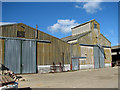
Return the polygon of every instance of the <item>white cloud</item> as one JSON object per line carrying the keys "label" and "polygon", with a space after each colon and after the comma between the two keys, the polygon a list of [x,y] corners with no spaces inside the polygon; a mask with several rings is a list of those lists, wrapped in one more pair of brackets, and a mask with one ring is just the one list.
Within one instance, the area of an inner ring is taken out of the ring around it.
{"label": "white cloud", "polygon": [[55,33],[53,32],[58,32],[59,31],[63,33],[67,33],[71,32],[71,28],[79,24],[74,20],[64,19],[66,20],[60,19],[62,20],[57,20],[57,23],[52,25],[53,26],[49,26],[48,29],[50,32]]}
{"label": "white cloud", "polygon": [[11,24],[15,24],[15,22],[0,22],[0,25],[6,25]]}
{"label": "white cloud", "polygon": [[[102,9],[100,5],[102,1],[103,0],[96,0],[98,1],[94,0],[92,1],[94,2],[87,2],[82,6],[83,10],[84,8],[86,12],[91,14],[95,13],[99,10],[103,10]],[[75,8],[82,8],[78,5],[75,5]]]}

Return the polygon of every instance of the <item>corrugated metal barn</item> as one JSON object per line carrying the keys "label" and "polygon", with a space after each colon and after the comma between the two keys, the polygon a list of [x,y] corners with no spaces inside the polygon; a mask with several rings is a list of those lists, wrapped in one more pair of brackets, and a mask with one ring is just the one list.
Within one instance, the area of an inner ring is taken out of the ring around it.
{"label": "corrugated metal barn", "polygon": [[0,63],[4,64],[7,67],[11,70],[16,73],[28,73],[45,72],[49,72],[50,70],[50,64],[51,66],[54,62],[57,66],[60,63],[65,65],[65,69],[68,70],[70,69],[70,62],[71,58],[70,51],[70,44],[67,43],[63,41],[62,40],[47,34],[34,28],[33,28],[22,23],[20,23],[16,24],[4,25],[0,26]]}
{"label": "corrugated metal barn", "polygon": [[22,73],[26,73],[49,72],[50,70],[50,66],[54,64],[56,65],[60,65],[60,62],[64,67],[64,71],[70,70],[70,63],[71,65],[71,69],[73,70],[84,69],[95,68],[95,69],[99,68],[103,68],[111,65],[112,58],[111,57],[111,42],[105,37],[100,33],[100,25],[95,19],[88,22],[84,23],[72,28],[72,35],[64,38],[62,38],[62,40],[45,33],[36,29],[22,23],[5,25],[0,26],[0,63],[4,64],[7,67],[14,72],[19,74]]}
{"label": "corrugated metal barn", "polygon": [[[80,69],[97,68],[95,69],[100,68],[101,68],[109,66],[111,66],[111,60],[112,62],[111,53],[111,42],[104,36],[100,33],[100,24],[94,19],[92,20],[87,22],[79,25],[75,27],[72,28],[72,35],[61,39],[68,43],[70,43],[72,48],[71,47],[71,52],[73,53],[71,53],[73,60],[75,56],[75,58],[78,58],[79,62],[79,66],[76,64],[79,68]],[[72,66],[75,67],[75,65]]]}

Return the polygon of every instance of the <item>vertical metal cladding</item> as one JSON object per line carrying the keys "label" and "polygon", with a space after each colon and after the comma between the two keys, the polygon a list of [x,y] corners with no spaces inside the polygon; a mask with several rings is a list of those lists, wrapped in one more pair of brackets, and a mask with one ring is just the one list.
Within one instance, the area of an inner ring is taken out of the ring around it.
{"label": "vertical metal cladding", "polygon": [[41,65],[52,65],[54,61],[55,64],[59,64],[61,62],[62,64],[63,60],[63,55],[62,55],[64,52],[64,56],[65,64],[70,64],[70,50],[69,52],[70,48],[70,45],[65,42],[54,37],[39,31],[38,33],[39,37],[39,38],[47,40],[49,40],[52,42],[48,44],[49,43],[37,43],[37,61],[38,63],[36,64]]}
{"label": "vertical metal cladding", "polygon": [[36,73],[36,41],[22,41],[22,73]]}
{"label": "vertical metal cladding", "polygon": [[94,49],[94,68],[97,69],[99,68],[99,48],[95,46]]}
{"label": "vertical metal cladding", "polygon": [[[19,65],[17,65],[19,64],[15,65],[19,67],[19,72],[14,71],[17,73],[35,73],[36,71],[36,66],[37,68],[36,64],[37,62],[37,65],[52,65],[54,61],[56,65],[60,63],[61,62],[62,64],[63,58],[64,58],[64,64],[70,64],[70,50],[69,52],[70,48],[70,45],[67,43],[57,38],[40,31],[38,31],[38,40],[49,40],[52,42],[48,44],[49,43],[39,42],[37,43],[37,47],[33,48],[32,48],[29,46],[35,47],[33,46],[32,45],[33,45],[33,41],[29,40],[28,41],[25,39],[36,39],[35,36],[36,29],[33,28],[22,23],[17,23],[19,24],[6,25],[2,26],[2,30],[5,32],[2,32],[2,37],[13,37],[13,39],[19,38],[19,40],[21,40],[20,46],[20,50],[22,51],[18,52],[16,52],[22,54],[19,56],[21,56]],[[21,31],[25,32],[25,35],[20,37],[18,34],[18,32],[22,32]],[[36,54],[36,49],[34,49],[37,48],[37,53]],[[64,57],[63,56],[62,53],[64,53]],[[10,64],[8,65],[12,66],[12,64]],[[14,56],[12,57],[17,57],[15,56]],[[6,57],[7,53],[5,56]],[[30,43],[31,45],[29,45]],[[23,40],[24,39],[26,40]],[[7,51],[7,48],[6,49]],[[32,58],[33,57],[35,58]],[[16,59],[17,61],[17,58]],[[38,61],[35,61],[36,60]]]}
{"label": "vertical metal cladding", "polygon": [[8,68],[15,73],[19,74],[20,73],[36,73],[36,41],[32,41],[28,40],[29,41],[25,40],[15,40],[15,39],[13,40],[9,39],[5,39],[5,62],[4,62],[6,67]]}
{"label": "vertical metal cladding", "polygon": [[[70,47],[69,49],[70,45],[69,44],[57,38],[45,33],[41,31],[38,31],[38,40],[50,40],[51,42],[50,44],[39,42],[41,43],[37,43],[37,65],[52,65],[54,61],[57,64],[59,64],[59,62],[62,62],[62,57],[63,59],[62,53],[64,53],[65,64],[70,64]],[[2,32],[2,36],[5,37],[15,37],[29,39],[35,39],[35,37],[36,29],[33,28],[22,23],[17,23],[19,24],[7,25],[2,26],[2,30],[5,32]],[[17,32],[20,31],[24,31],[25,33],[25,37],[21,37],[17,36]],[[22,28],[23,27],[25,28]]]}
{"label": "vertical metal cladding", "polygon": [[72,58],[72,70],[78,70],[79,68],[79,59],[77,58]]}
{"label": "vertical metal cladding", "polygon": [[104,49],[100,47],[96,46],[94,48],[94,59],[95,69],[100,68],[104,68],[105,67],[104,56]]}
{"label": "vertical metal cladding", "polygon": [[99,53],[100,57],[100,68],[104,68],[105,64],[104,59],[104,49],[102,48],[99,49],[100,55]]}
{"label": "vertical metal cladding", "polygon": [[20,73],[20,68],[21,54],[21,40],[14,40],[6,39],[5,42],[5,59],[4,63],[6,67],[10,69],[12,71],[14,71],[14,73]]}

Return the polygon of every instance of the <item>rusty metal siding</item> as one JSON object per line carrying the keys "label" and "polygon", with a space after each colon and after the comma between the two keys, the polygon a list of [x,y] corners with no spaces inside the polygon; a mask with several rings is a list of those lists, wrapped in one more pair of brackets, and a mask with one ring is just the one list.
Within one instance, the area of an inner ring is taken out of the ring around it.
{"label": "rusty metal siding", "polygon": [[[35,39],[35,33],[36,29],[34,29],[22,23],[20,23],[16,25],[17,27],[16,33],[18,31],[25,31],[25,38],[30,39]],[[25,28],[20,27],[23,26]]]}
{"label": "rusty metal siding", "polygon": [[97,30],[99,35],[100,33],[100,26],[98,22],[94,21],[91,23],[92,35],[90,38],[92,38],[92,44],[96,45],[98,43],[97,34],[94,29],[94,24],[97,24]]}
{"label": "rusty metal siding", "polygon": [[80,52],[81,49],[79,44],[74,44],[76,45],[72,45],[72,56],[75,57],[80,57],[81,55],[81,50]]}
{"label": "rusty metal siding", "polygon": [[80,46],[81,52],[81,57],[86,57],[86,60],[84,64],[83,62],[83,65],[88,64],[89,64],[93,65],[94,63],[94,57],[93,50],[94,52],[93,47],[87,46]]}
{"label": "rusty metal siding", "polygon": [[21,40],[14,40],[6,39],[5,42],[5,58],[4,65],[8,68],[15,73],[20,73],[20,69],[21,55]]}
{"label": "rusty metal siding", "polygon": [[[0,26],[0,29],[2,27],[2,36],[7,37],[17,37],[17,31],[25,31],[25,37],[22,38],[33,39],[35,39],[35,32],[36,30],[35,29],[28,26],[24,24],[20,23],[16,24],[8,25],[4,26],[6,25],[2,26]],[[20,27],[22,26],[25,28]],[[20,38],[21,38],[21,37],[20,36]]]}
{"label": "rusty metal siding", "polygon": [[0,63],[3,64],[4,64],[4,43],[5,43],[3,39],[0,39]]}
{"label": "rusty metal siding", "polygon": [[[62,64],[63,60],[63,57],[65,62],[65,64],[70,64],[70,50],[69,52],[70,48],[70,45],[61,40],[57,38],[44,33],[44,32],[39,31],[38,34],[38,38],[41,39],[49,40],[52,42],[49,44],[37,43],[37,48],[38,48],[37,52],[37,56],[38,60],[37,59],[38,65],[49,65],[53,64],[53,61],[55,64],[59,64],[60,61]],[[64,57],[63,56],[62,53],[64,53]]]}
{"label": "rusty metal siding", "polygon": [[[107,38],[103,36],[100,32],[100,24],[98,22],[94,21],[93,21],[91,26],[92,28],[92,32],[93,44],[99,44],[105,46],[111,46],[111,44]],[[94,24],[98,24],[97,25],[98,36],[97,33],[95,31],[94,26]]]}
{"label": "rusty metal siding", "polygon": [[[62,60],[63,58],[62,53],[64,53],[65,64],[70,64],[70,44],[67,43],[63,41],[62,40],[52,36],[41,31],[38,31],[38,40],[49,40],[52,42],[49,44],[37,43],[37,61],[38,65],[46,65],[50,64],[49,65],[53,63],[54,61],[56,64],[60,64],[58,63],[64,61]],[[33,28],[24,24],[20,23],[19,24],[15,24],[11,25],[2,26],[2,30],[5,32],[2,32],[2,36],[7,37],[17,37],[17,31],[25,31],[25,37],[22,38],[31,39],[35,39],[35,35],[36,29]],[[21,28],[22,25],[25,28]]]}
{"label": "rusty metal siding", "polygon": [[93,33],[91,32],[86,35],[78,39],[78,43],[83,44],[91,44],[95,43],[95,41],[93,37],[92,39]]}
{"label": "rusty metal siding", "polygon": [[106,65],[108,62],[109,64],[112,62],[111,49],[111,48],[104,48],[105,57],[105,61]]}
{"label": "rusty metal siding", "polygon": [[22,73],[36,73],[36,41],[22,41]]}
{"label": "rusty metal siding", "polygon": [[101,33],[98,38],[98,42],[100,45],[107,46],[111,46],[111,44]]}
{"label": "rusty metal siding", "polygon": [[1,26],[2,28],[2,36],[7,37],[17,37],[16,34],[17,36],[16,32],[17,28],[16,30],[16,25],[10,25],[6,26]]}
{"label": "rusty metal siding", "polygon": [[42,64],[43,57],[42,53],[43,45],[42,43],[37,42],[37,63],[38,65]]}

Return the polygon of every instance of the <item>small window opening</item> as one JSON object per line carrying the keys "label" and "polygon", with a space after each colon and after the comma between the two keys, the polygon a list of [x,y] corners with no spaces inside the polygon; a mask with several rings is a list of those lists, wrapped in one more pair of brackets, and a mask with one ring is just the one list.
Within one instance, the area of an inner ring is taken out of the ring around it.
{"label": "small window opening", "polygon": [[24,28],[26,27],[22,26],[20,27]]}
{"label": "small window opening", "polygon": [[97,24],[94,24],[94,28],[97,29]]}
{"label": "small window opening", "polygon": [[25,37],[25,31],[17,31],[17,37]]}

